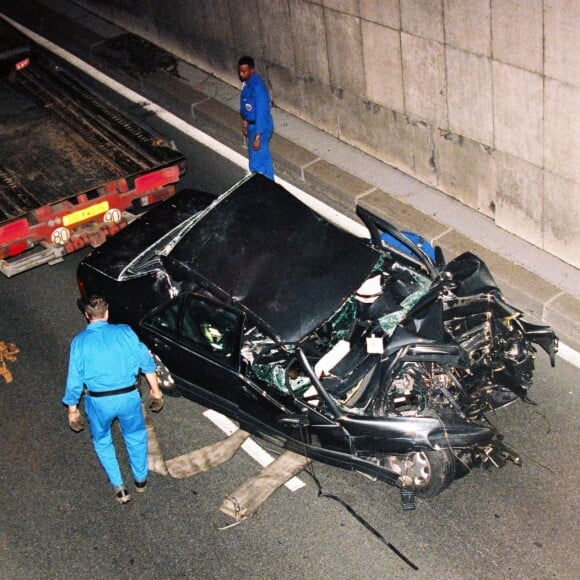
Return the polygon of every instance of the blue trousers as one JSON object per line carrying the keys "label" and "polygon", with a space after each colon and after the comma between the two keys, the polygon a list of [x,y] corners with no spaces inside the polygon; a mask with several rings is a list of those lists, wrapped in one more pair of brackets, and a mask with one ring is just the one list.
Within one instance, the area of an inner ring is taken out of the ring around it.
{"label": "blue trousers", "polygon": [[98,458],[106,473],[112,486],[117,487],[122,485],[123,481],[113,442],[111,428],[112,423],[115,419],[119,420],[121,431],[127,450],[133,476],[135,481],[144,481],[147,477],[147,430],[139,392],[136,390],[130,393],[101,397],[85,396],[85,409],[92,437],[93,445]]}
{"label": "blue trousers", "polygon": [[274,181],[274,173],[273,162],[269,147],[269,142],[272,136],[272,131],[265,131],[261,136],[261,143],[260,147],[257,151],[253,149],[253,143],[256,133],[256,132],[249,129],[248,132],[249,169],[253,173],[259,173],[264,175]]}

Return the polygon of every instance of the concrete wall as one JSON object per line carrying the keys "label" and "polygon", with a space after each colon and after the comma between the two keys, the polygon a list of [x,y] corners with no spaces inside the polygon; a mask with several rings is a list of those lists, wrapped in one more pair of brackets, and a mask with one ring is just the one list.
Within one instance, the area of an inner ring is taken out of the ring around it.
{"label": "concrete wall", "polygon": [[275,104],[351,144],[441,190],[495,220],[497,224],[580,268],[580,0],[164,0],[81,0],[84,5],[236,86],[236,59],[242,54],[254,54],[260,71],[268,81]]}

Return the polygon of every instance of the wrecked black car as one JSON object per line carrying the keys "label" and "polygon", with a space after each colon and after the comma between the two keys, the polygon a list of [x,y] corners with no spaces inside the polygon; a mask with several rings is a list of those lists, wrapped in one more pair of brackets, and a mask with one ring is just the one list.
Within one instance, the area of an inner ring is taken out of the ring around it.
{"label": "wrecked black car", "polygon": [[526,398],[532,379],[537,344],[547,352],[553,365],[558,342],[551,328],[526,321],[519,310],[507,304],[485,264],[469,252],[446,264],[438,248],[434,259],[392,225],[361,209],[357,211],[369,229],[370,239],[360,239],[331,224],[272,181],[257,175],[246,178],[219,197],[185,190],[144,215],[90,254],[78,267],[78,282],[82,297],[100,293],[109,299],[111,321],[130,323],[158,358],[160,372],[169,369],[179,393],[238,421],[242,428],[296,452],[339,467],[357,470],[400,487],[408,495],[435,496],[474,466],[497,466],[521,460],[487,419],[486,413]]}

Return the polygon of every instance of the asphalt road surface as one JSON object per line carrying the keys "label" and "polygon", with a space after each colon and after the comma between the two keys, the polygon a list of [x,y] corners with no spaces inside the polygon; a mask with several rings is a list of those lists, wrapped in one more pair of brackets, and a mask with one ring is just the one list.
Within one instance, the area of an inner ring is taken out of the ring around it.
{"label": "asphalt road surface", "polygon": [[[547,357],[539,353],[535,387],[530,394],[538,406],[517,404],[492,417],[511,445],[523,456],[522,468],[509,464],[502,470],[473,472],[436,498],[419,502],[414,512],[402,512],[398,490],[356,474],[315,463],[314,470],[324,493],[339,497],[384,538],[383,542],[338,502],[319,494],[319,488],[307,473],[300,476],[308,485],[295,493],[281,487],[254,517],[233,528],[219,529],[233,522],[218,511],[225,497],[260,469],[243,451],[221,467],[184,481],[152,473],[148,491],[125,506],[117,505],[91,447],[88,430],[76,435],[68,429],[65,409],[60,403],[65,381],[70,339],[85,326],[76,304],[75,270],[83,251],[54,266],[45,266],[10,279],[0,278],[2,305],[0,340],[17,346],[16,361],[5,361],[14,378],[9,384],[0,376],[0,578],[462,578],[577,578],[580,565],[577,541],[578,521],[578,370],[559,360],[557,369],[550,369]],[[166,398],[166,409],[153,418],[165,458],[175,457],[224,437],[201,413],[203,409],[184,399]],[[159,126],[190,159],[186,185],[220,193],[240,178],[243,173],[214,154],[184,140],[169,127]],[[400,550],[418,570],[411,569],[386,543]],[[119,453],[126,480],[131,480],[124,451]]]}

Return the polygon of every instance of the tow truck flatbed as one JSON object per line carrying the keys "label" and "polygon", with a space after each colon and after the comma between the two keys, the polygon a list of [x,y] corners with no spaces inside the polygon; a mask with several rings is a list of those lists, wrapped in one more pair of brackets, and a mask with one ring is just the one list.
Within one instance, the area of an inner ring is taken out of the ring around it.
{"label": "tow truck flatbed", "polygon": [[35,49],[25,37],[0,20],[0,59],[5,74],[0,79],[0,269],[7,277],[43,263],[51,263],[63,255],[88,244],[97,245],[125,225],[127,211],[170,197],[185,168],[184,157],[161,138],[128,117],[85,85],[74,71],[66,70],[55,61]]}

